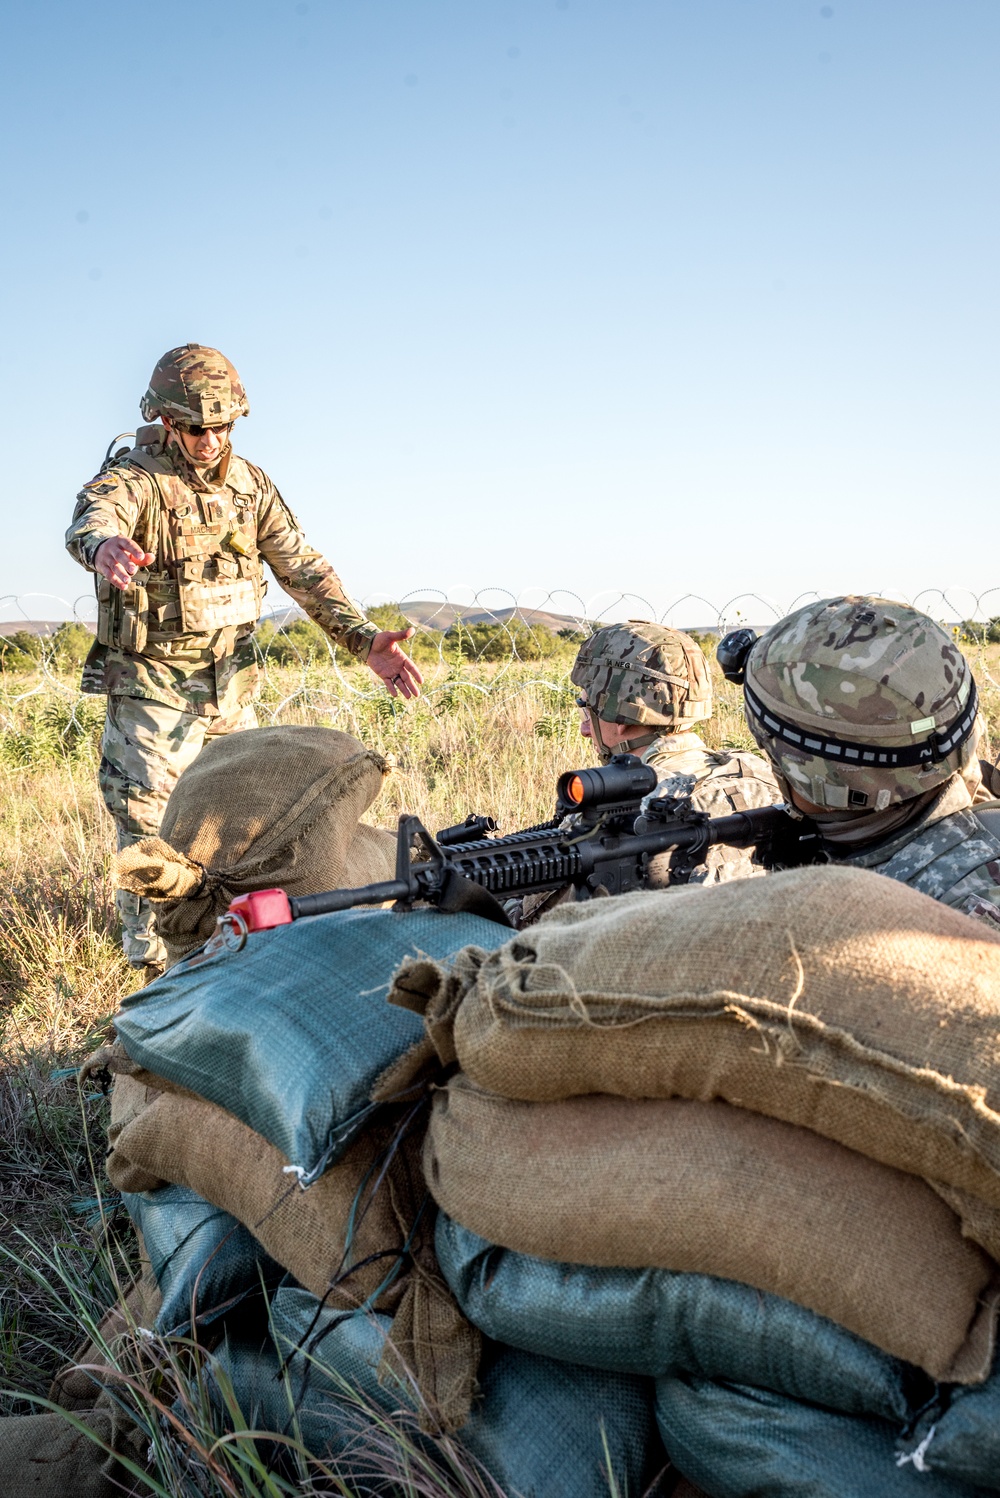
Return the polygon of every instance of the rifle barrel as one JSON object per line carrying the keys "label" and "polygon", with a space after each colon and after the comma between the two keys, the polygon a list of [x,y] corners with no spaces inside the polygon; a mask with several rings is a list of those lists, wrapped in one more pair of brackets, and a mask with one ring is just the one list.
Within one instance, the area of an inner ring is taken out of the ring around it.
{"label": "rifle barrel", "polygon": [[351,889],[338,889],[306,896],[290,897],[289,902],[293,919],[331,913],[364,905],[378,905],[390,900],[412,898],[413,890],[407,881],[393,880]]}

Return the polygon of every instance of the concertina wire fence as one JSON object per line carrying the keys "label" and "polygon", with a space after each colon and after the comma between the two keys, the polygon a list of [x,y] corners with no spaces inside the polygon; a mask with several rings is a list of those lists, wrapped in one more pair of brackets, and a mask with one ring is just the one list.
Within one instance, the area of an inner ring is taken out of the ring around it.
{"label": "concertina wire fence", "polygon": [[[568,589],[533,589],[519,595],[501,587],[445,590],[421,588],[399,598],[376,594],[361,601],[363,610],[375,609],[381,627],[396,627],[379,613],[397,609],[416,629],[410,645],[425,676],[424,697],[445,706],[459,679],[464,689],[499,700],[540,688],[568,706],[574,695],[567,676],[577,643],[602,624],[631,619],[651,620],[709,637],[746,624],[760,630],[821,594],[805,591],[786,603],[749,591],[720,603],[688,592],[661,609],[640,594],[610,590],[588,600]],[[310,717],[350,730],[357,728],[357,709],[382,699],[387,710],[396,710],[375,678],[351,665],[290,601],[262,616],[259,632],[264,687],[258,715],[263,723]],[[0,729],[14,728],[13,714],[41,694],[55,694],[61,700],[62,733],[73,740],[93,727],[97,700],[79,693],[79,667],[57,654],[55,632],[60,623],[80,623],[93,632],[96,609],[92,594],[70,602],[54,595],[32,594],[0,596],[0,648],[20,630],[35,636],[38,654],[31,671],[0,670]],[[915,606],[953,631],[962,622],[975,621],[984,629],[1000,615],[1000,586],[978,593],[960,588],[926,589],[908,598],[897,592],[882,593]],[[982,688],[1000,695],[1000,682],[992,677],[984,650],[977,651],[976,674]]]}

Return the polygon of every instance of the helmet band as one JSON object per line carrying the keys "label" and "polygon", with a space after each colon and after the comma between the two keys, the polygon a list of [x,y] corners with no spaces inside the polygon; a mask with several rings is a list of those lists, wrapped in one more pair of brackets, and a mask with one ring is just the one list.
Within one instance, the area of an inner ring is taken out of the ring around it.
{"label": "helmet band", "polygon": [[776,715],[759,702],[748,685],[744,684],[744,696],[747,713],[766,735],[776,738],[800,752],[832,760],[850,767],[865,766],[904,767],[930,765],[944,760],[966,741],[974,730],[978,709],[978,696],[973,678],[966,707],[946,730],[938,731],[923,743],[899,747],[888,747],[846,740],[833,735],[817,736]]}

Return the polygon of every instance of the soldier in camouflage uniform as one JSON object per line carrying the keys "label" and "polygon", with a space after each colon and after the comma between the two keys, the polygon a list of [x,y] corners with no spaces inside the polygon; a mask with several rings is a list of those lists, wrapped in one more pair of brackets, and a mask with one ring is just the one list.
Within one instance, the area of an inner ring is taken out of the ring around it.
{"label": "soldier in camouflage uniform", "polygon": [[883,873],[996,928],[1000,926],[1000,841],[973,813],[973,793],[979,781],[976,753],[979,730],[977,692],[969,664],[951,636],[914,608],[878,598],[853,596],[812,603],[782,620],[757,640],[747,631],[744,690],[747,720],[756,740],[771,761],[789,803],[817,823],[829,858]]}
{"label": "soldier in camouflage uniform", "polygon": [[[176,780],[211,736],[257,726],[253,704],[260,687],[254,635],[266,586],[262,564],[266,562],[284,589],[328,635],[382,677],[392,695],[416,696],[421,676],[399,645],[413,631],[379,631],[349,598],[331,564],[306,541],[298,522],[265,472],[234,453],[230,441],[231,425],[250,408],[237,371],[218,351],[190,343],[167,353],[157,364],[140,408],[148,425],[137,431],[135,448],[103,470],[81,490],[66,540],[71,555],[96,576],[98,603],[97,637],[84,668],[82,690],[109,697],[99,776],[103,797],[117,825],[119,848],[158,831],[165,803]],[[158,967],[165,957],[148,903],[121,890],[118,895],[126,955],[134,966]]]}
{"label": "soldier in camouflage uniform", "polygon": [[[660,783],[654,795],[673,800],[713,817],[780,802],[782,795],[766,761],[753,754],[710,750],[692,725],[712,716],[712,695],[709,668],[702,650],[691,637],[680,631],[640,620],[601,628],[580,648],[571,676],[580,691],[581,731],[590,739],[604,764],[616,753],[632,752],[657,771]],[[680,849],[656,860],[655,883],[719,883],[765,872],[754,860],[754,850],[715,845],[706,852],[704,861],[690,870]]]}

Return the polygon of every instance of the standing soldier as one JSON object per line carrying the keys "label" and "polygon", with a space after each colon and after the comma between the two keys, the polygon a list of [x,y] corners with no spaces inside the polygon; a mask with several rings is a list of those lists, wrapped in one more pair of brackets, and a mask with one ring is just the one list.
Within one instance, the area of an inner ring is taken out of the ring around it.
{"label": "standing soldier", "polygon": [[[416,697],[422,676],[399,646],[413,631],[379,631],[349,598],[331,564],[306,541],[299,524],[267,474],[232,451],[231,426],[250,406],[235,367],[215,349],[189,343],[167,353],[156,365],[140,409],[148,425],[138,430],[135,447],[85,485],[78,497],[66,544],[73,557],[96,575],[98,606],[97,638],[84,667],[82,690],[109,697],[98,781],[117,828],[119,849],[158,830],[165,804],[176,779],[212,736],[255,727],[259,674],[253,637],[266,587],[262,565],[265,560],[282,586],[328,636],[370,667],[394,696]],[[165,956],[148,903],[121,890],[116,895],[127,958],[134,967],[160,969]]]}

